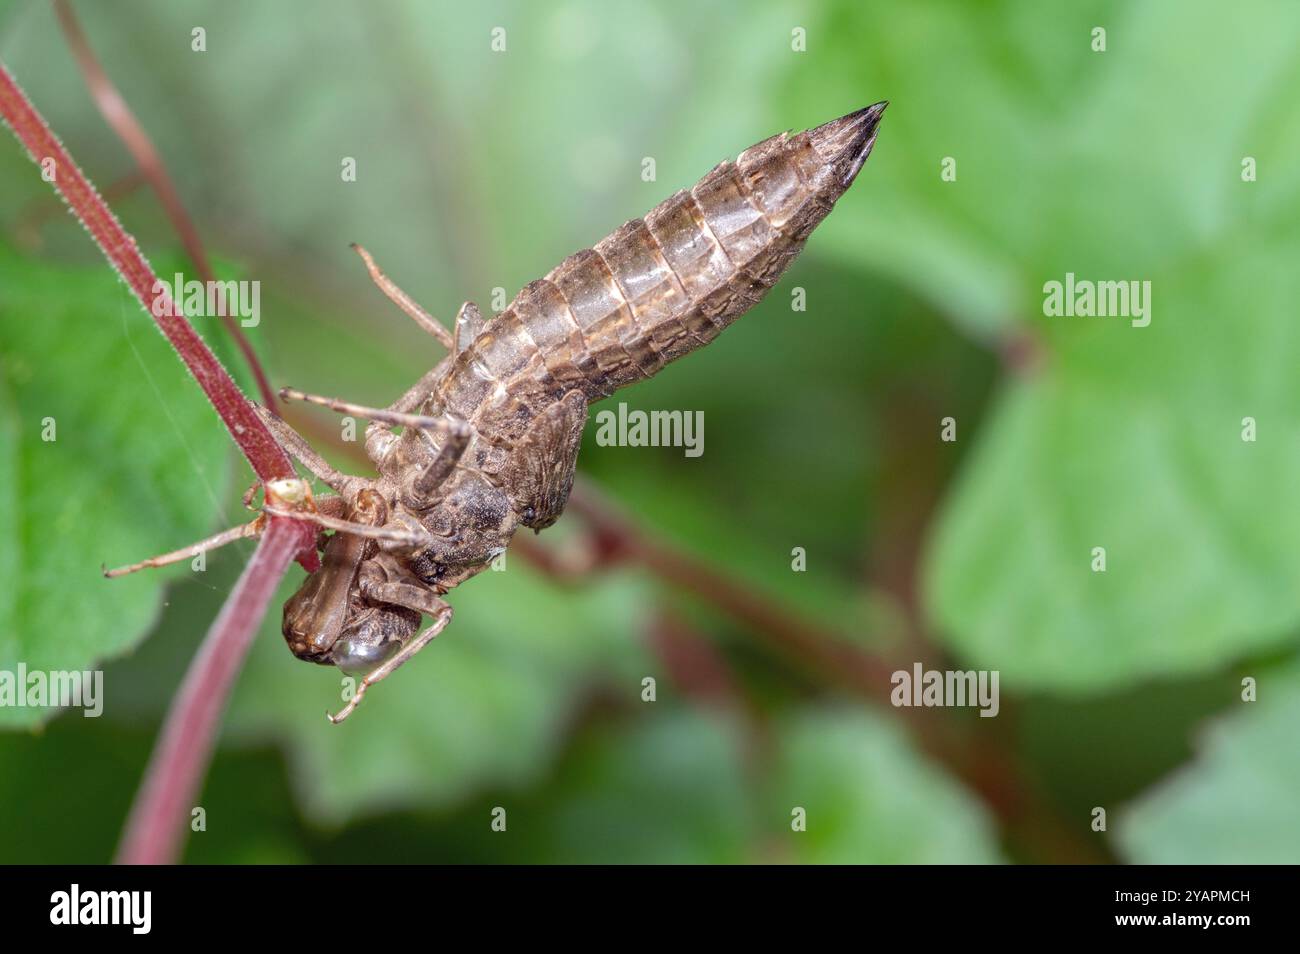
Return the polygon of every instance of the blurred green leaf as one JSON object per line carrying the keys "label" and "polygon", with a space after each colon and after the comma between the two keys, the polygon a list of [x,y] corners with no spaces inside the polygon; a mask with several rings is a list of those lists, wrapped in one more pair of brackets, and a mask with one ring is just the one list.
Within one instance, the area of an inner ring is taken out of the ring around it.
{"label": "blurred green leaf", "polygon": [[[1216,4],[1056,5],[1002,3],[998,18],[979,8],[954,4],[832,5],[817,30],[833,63],[793,78],[791,97],[836,99],[846,85],[892,100],[866,179],[872,214],[830,217],[823,237],[843,255],[897,275],[979,339],[1028,341],[1041,359],[1005,389],[943,511],[925,558],[926,606],[942,635],[968,662],[1002,671],[1008,685],[1092,690],[1134,683],[1152,674],[1193,674],[1291,638],[1300,619],[1300,552],[1295,547],[1300,517],[1288,502],[1300,473],[1300,391],[1293,370],[1300,361],[1300,337],[1290,316],[1300,291],[1297,181],[1283,171],[1300,142],[1300,116],[1290,106],[1300,67],[1292,37],[1300,30],[1300,9],[1262,4],[1225,20]],[[1080,278],[1151,281],[1151,325],[1138,329],[1123,318],[1044,318],[1043,284],[1069,272]],[[1266,170],[1255,183],[1241,181],[1241,159],[1249,154]],[[883,37],[867,57],[849,39],[870,31]],[[1244,417],[1259,421],[1259,443],[1240,440]],[[1093,547],[1107,549],[1107,572],[1091,572]],[[948,60],[940,71],[918,49],[943,49]],[[1107,51],[1093,53],[1091,30],[1107,29]],[[939,176],[944,157],[956,159],[956,181]]]}
{"label": "blurred green leaf", "polygon": [[[788,860],[812,863],[857,864],[938,863],[997,863],[999,855],[992,822],[969,794],[926,760],[918,757],[901,731],[877,714],[846,708],[803,711],[787,722],[779,732],[779,756],[765,818],[782,835],[774,843]],[[795,807],[806,811],[806,831],[796,832],[790,828]]]}
{"label": "blurred green leaf", "polygon": [[1142,864],[1300,864],[1300,806],[1295,795],[1300,789],[1300,758],[1295,745],[1295,726],[1300,723],[1300,669],[1293,667],[1261,674],[1257,680],[1258,702],[1240,703],[1241,711],[1214,721],[1203,736],[1199,758],[1152,789],[1125,810],[1117,823],[1115,836],[1129,861]]}
{"label": "blurred green leaf", "polygon": [[[676,708],[663,699],[652,706],[640,705],[632,717],[602,726],[587,735],[562,765],[560,778],[530,801],[518,804],[503,796],[509,819],[509,847],[492,855],[500,860],[560,863],[741,863],[758,861],[832,863],[948,862],[958,863],[998,862],[998,848],[990,821],[944,773],[916,756],[904,735],[879,716],[851,707],[791,710],[776,721],[774,758],[752,751],[763,736],[747,735],[745,726],[717,712]],[[807,809],[808,831],[791,831],[793,806]]]}
{"label": "blurred green leaf", "polygon": [[[107,267],[65,267],[23,258],[0,246],[0,397],[0,576],[6,583],[0,590],[0,670],[84,670],[135,645],[155,616],[165,579],[189,571],[189,565],[110,581],[102,578],[99,566],[125,564],[154,554],[162,540],[179,547],[211,531],[214,515],[223,511],[230,482],[225,473],[232,445],[215,413],[149,317]],[[55,710],[0,706],[0,726],[33,725]]]}
{"label": "blurred green leaf", "polygon": [[0,837],[4,864],[108,864],[119,838],[140,771],[148,755],[152,733],[137,730],[109,731],[106,719],[87,718],[70,711],[35,732],[0,732],[0,803],[6,810],[0,813]]}
{"label": "blurred green leaf", "polygon": [[515,828],[536,828],[523,834],[529,858],[538,862],[582,864],[640,863],[647,864],[739,863],[746,860],[753,821],[752,806],[740,757],[742,743],[737,727],[720,717],[699,712],[661,708],[662,703],[641,706],[642,717],[618,731],[602,731],[583,744],[567,768],[563,784],[551,792],[538,812],[519,820]]}

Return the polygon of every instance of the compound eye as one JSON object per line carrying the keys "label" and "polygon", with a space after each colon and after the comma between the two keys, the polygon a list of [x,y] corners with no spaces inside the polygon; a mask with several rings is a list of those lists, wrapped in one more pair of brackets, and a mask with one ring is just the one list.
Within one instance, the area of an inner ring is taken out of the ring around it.
{"label": "compound eye", "polygon": [[334,643],[330,657],[336,667],[351,675],[366,675],[388,659],[399,646],[396,641],[385,641],[378,643],[356,636],[345,636]]}

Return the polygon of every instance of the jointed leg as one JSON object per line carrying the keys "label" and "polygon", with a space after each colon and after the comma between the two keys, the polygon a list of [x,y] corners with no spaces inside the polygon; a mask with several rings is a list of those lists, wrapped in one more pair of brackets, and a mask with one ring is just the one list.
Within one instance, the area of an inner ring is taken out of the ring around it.
{"label": "jointed leg", "polygon": [[339,413],[361,417],[392,426],[400,426],[434,430],[451,426],[447,419],[359,405],[337,399],[306,393],[294,388],[285,387],[280,389],[280,396],[286,400],[298,400],[326,407]]}
{"label": "jointed leg", "polygon": [[301,400],[327,407],[340,412],[368,418],[373,422],[367,429],[366,451],[381,467],[399,438],[384,429],[383,425],[399,425],[420,430],[428,440],[436,440],[436,454],[424,469],[412,477],[404,495],[408,504],[416,509],[423,509],[431,503],[439,487],[451,473],[468,446],[473,431],[465,421],[448,416],[433,417],[357,405],[331,398],[308,394],[292,388],[282,388],[280,393],[283,398]]}
{"label": "jointed leg", "polygon": [[368,252],[358,244],[353,243],[351,247],[361,256],[373,280],[385,295],[422,327],[427,332],[433,336],[450,352],[455,352],[452,335],[437,320],[423,309],[380,270]]}
{"label": "jointed leg", "polygon": [[439,488],[451,473],[469,445],[470,429],[463,424],[459,427],[453,427],[449,429],[434,458],[422,471],[413,475],[406,495],[411,506],[418,510],[431,504]]}
{"label": "jointed leg", "polygon": [[413,548],[428,547],[433,541],[432,535],[394,526],[377,526],[355,522],[330,516],[323,513],[308,513],[300,511],[282,510],[267,504],[263,510],[272,515],[288,517],[345,533],[377,540],[386,541]]}
{"label": "jointed leg", "polygon": [[363,581],[362,586],[363,595],[376,602],[393,604],[417,611],[431,617],[436,617],[445,611],[450,614],[450,606],[430,588],[412,583],[388,581],[372,585]]}
{"label": "jointed leg", "polygon": [[[280,394],[286,399],[301,400],[327,407],[340,412],[367,418],[376,424],[405,426],[421,430],[430,438],[439,438],[438,450],[434,459],[411,481],[411,502],[418,507],[423,506],[430,496],[451,472],[468,445],[472,432],[468,424],[456,418],[418,415],[357,405],[331,398],[307,394],[296,389],[282,388]],[[380,463],[396,439],[390,435],[371,434],[368,427],[367,440],[367,451]],[[372,440],[374,436],[387,437],[385,441]]]}
{"label": "jointed leg", "polygon": [[[282,510],[270,505],[263,506],[264,513],[308,522],[327,529],[383,541],[388,541],[415,548],[428,546],[433,540],[430,535],[398,527],[378,527],[342,519],[332,514],[346,512],[346,501],[342,497],[330,495],[318,498],[317,503],[321,512],[312,513],[301,511]],[[260,519],[226,530],[181,549],[157,556],[131,565],[103,571],[106,577],[114,578],[145,569],[173,564],[239,540],[259,536],[265,527],[265,520]]]}
{"label": "jointed leg", "polygon": [[266,522],[260,519],[226,530],[184,548],[154,557],[131,565],[103,571],[105,577],[115,578],[147,568],[164,566],[179,562],[239,540],[259,536]]}
{"label": "jointed leg", "polygon": [[408,584],[380,584],[371,591],[374,599],[408,606],[407,600],[414,595],[406,591],[415,591],[421,594],[412,601],[421,604],[409,607],[433,616],[432,624],[400,649],[395,655],[363,678],[351,700],[338,713],[328,716],[332,723],[337,724],[346,719],[359,704],[368,688],[388,676],[417,653],[443,630],[452,618],[452,606],[427,591],[420,590]]}
{"label": "jointed leg", "polygon": [[[348,498],[337,494],[324,494],[313,498],[318,511],[328,516],[341,516],[345,514],[348,508]],[[259,510],[262,508],[253,506],[253,502],[258,490],[264,486],[260,480],[255,480],[241,497],[244,508],[251,510]]]}
{"label": "jointed leg", "polygon": [[334,469],[310,447],[307,441],[282,419],[261,406],[254,404],[255,410],[293,457],[330,488],[342,494],[349,494],[361,479],[344,474]]}

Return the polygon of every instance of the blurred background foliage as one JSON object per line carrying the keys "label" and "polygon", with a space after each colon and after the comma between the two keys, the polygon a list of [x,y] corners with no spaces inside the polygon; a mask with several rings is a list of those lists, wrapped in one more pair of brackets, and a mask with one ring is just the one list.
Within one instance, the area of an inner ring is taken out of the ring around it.
{"label": "blurred background foliage", "polygon": [[[156,142],[223,275],[262,281],[262,322],[252,337],[275,382],[385,405],[439,357],[436,346],[376,292],[347,243],[360,241],[416,300],[447,320],[462,300],[508,294],[760,138],[890,99],[879,143],[864,173],[772,296],[713,345],[608,402],[705,412],[705,453],[597,446],[589,425],[580,470],[643,529],[766,599],[853,658],[1001,671],[1002,714],[907,712],[886,706],[887,676],[867,687],[809,667],[737,618],[633,565],[559,584],[520,556],[454,594],[454,626],[338,729],[321,716],[339,703],[337,674],[294,661],[270,618],[242,676],[202,799],[208,830],[189,838],[187,861],[1300,861],[1295,649],[1300,612],[1300,511],[1288,504],[1300,479],[1299,256],[1299,7],[1284,3],[690,3],[122,2],[75,4],[104,67]],[[0,668],[80,668],[107,661],[102,719],[0,708],[0,861],[104,861],[110,857],[165,706],[250,547],[214,554],[208,565],[105,583],[98,569],[172,548],[239,519],[247,470],[159,337],[11,139],[0,146],[0,492]],[[0,0],[0,55],[101,189],[130,177],[134,162],[98,114],[47,2]],[[1153,323],[1042,318],[1042,284],[1065,274],[1152,281]],[[112,203],[164,276],[191,270],[153,195],[119,188]],[[591,528],[574,512],[536,542],[551,551],[579,545]],[[222,329],[195,321],[233,369],[240,364]],[[508,808],[508,833],[489,831],[490,809]],[[1108,572],[1091,573],[1091,547],[1107,546]],[[1257,679],[1259,702],[1241,702],[1242,677]],[[939,441],[941,418],[956,418],[958,441]],[[658,701],[641,702],[643,677],[658,679]],[[791,832],[792,807],[807,809],[808,831]],[[1258,420],[1258,442],[1240,440],[1244,416]],[[1107,808],[1110,832],[1091,830],[1095,806]],[[1242,157],[1255,157],[1259,181],[1241,181]],[[806,548],[807,572],[791,572],[791,548]],[[357,182],[341,181],[342,157],[357,159]],[[44,417],[58,420],[58,441],[40,441]],[[794,287],[807,289],[807,312],[791,312]],[[506,53],[488,46],[496,26],[506,28]],[[202,26],[208,50],[191,51],[191,29]]]}

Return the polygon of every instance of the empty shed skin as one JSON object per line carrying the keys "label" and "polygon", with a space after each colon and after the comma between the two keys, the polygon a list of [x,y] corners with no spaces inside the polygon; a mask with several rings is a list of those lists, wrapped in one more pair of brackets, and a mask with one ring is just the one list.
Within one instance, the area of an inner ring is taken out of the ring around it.
{"label": "empty shed skin", "polygon": [[[521,525],[538,531],[557,520],[568,499],[589,404],[659,372],[665,365],[709,343],[772,288],[856,177],[874,146],[884,102],[796,135],[781,134],[760,142],[594,245],[567,258],[543,278],[527,284],[501,314],[485,324],[475,305],[465,303],[450,334],[388,281],[361,249],[372,275],[386,294],[450,349],[450,355],[388,409],[373,409],[285,389],[281,394],[369,418],[365,447],[380,476],[371,479],[341,474],[329,467],[296,432],[268,412],[261,414],[299,461],[337,493],[289,514],[336,531],[324,544],[325,560],[285,605],[283,633],[295,656],[364,675],[352,700],[331,720],[340,721],[354,709],[369,686],[388,675],[436,636],[451,619],[446,592],[488,567]],[[433,621],[420,632],[421,613]]]}
{"label": "empty shed skin", "polygon": [[577,387],[589,404],[658,372],[664,365],[712,341],[719,332],[763,297],[802,249],[807,238],[851,184],[872,146],[883,105],[877,105],[796,135],[775,135],[716,167],[690,190],[679,191],[642,218],[630,221],[594,246],[570,256],[544,278],[529,284],[456,361],[433,395],[430,409],[459,415],[492,441],[508,444],[520,435],[542,405]]}

